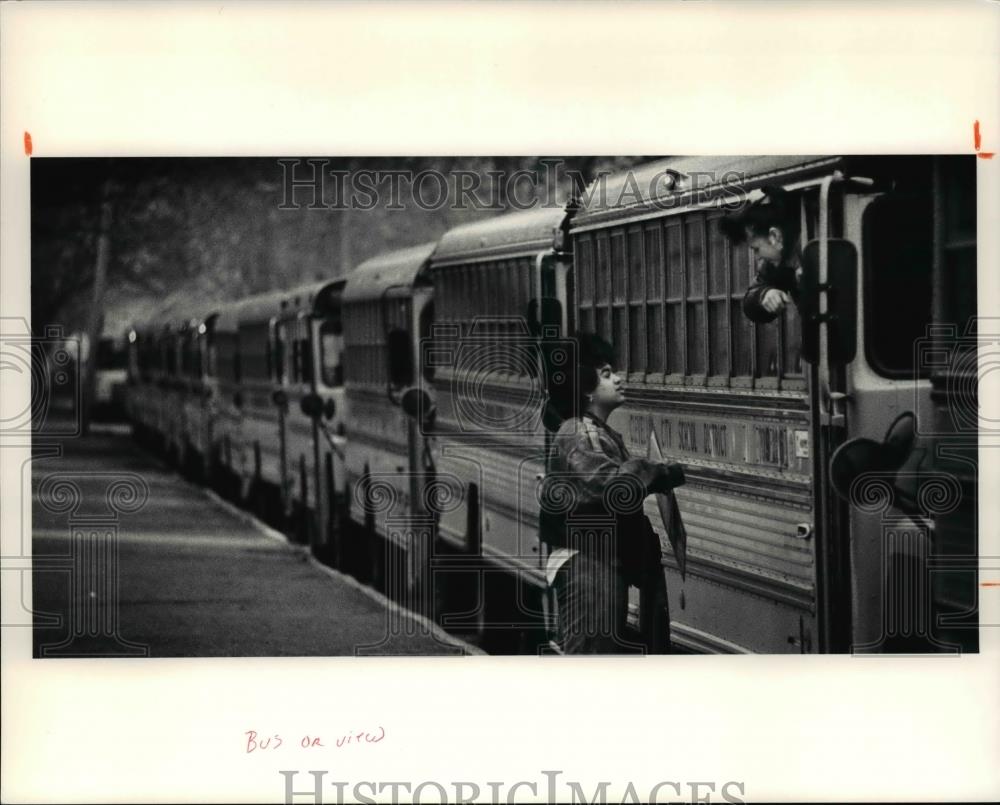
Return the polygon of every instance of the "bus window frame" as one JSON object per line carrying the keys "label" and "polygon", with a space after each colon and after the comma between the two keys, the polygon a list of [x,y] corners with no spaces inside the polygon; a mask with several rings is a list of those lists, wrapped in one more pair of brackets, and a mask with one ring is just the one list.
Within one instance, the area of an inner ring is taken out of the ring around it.
{"label": "bus window frame", "polygon": [[[861,280],[863,308],[859,317],[859,326],[863,328],[863,352],[866,363],[878,377],[888,380],[928,381],[933,373],[926,367],[921,371],[911,350],[911,362],[907,367],[898,369],[888,368],[884,362],[884,355],[878,355],[876,333],[874,332],[877,313],[884,310],[885,305],[876,305],[874,283],[875,261],[872,254],[873,247],[868,228],[869,217],[879,202],[891,200],[891,191],[874,199],[866,205],[860,217],[860,247],[859,252],[862,276]],[[930,303],[925,324],[925,329],[934,322],[933,299],[933,238],[927,264],[928,299]],[[930,218],[926,222],[929,228],[934,225],[933,197],[929,201]]]}
{"label": "bus window frame", "polygon": [[299,345],[299,358],[297,382],[301,386],[312,388],[315,384],[316,375],[315,356],[312,346],[308,312],[302,310],[297,316],[295,322],[295,329],[296,339]]}
{"label": "bus window frame", "polygon": [[[785,367],[788,338],[801,337],[800,326],[795,328],[796,313],[785,312],[776,323],[760,324],[750,323],[745,335],[749,341],[750,374],[733,374],[739,333],[734,325],[735,316],[741,316],[744,290],[736,291],[734,249],[747,249],[747,271],[756,272],[748,245],[726,244],[723,254],[724,292],[709,294],[710,226],[722,214],[714,207],[696,207],[638,222],[626,221],[588,229],[574,235],[575,274],[581,275],[570,303],[574,321],[603,336],[616,338],[606,330],[615,323],[612,313],[617,307],[629,312],[638,307],[645,336],[643,371],[637,371],[631,360],[631,322],[625,321],[625,335],[630,344],[624,345],[624,365],[618,368],[626,373],[627,382],[654,388],[701,388],[806,392],[807,388],[807,368],[792,374]],[[710,314],[712,303],[725,302],[724,341],[729,349],[724,372],[713,374]],[[650,371],[649,308],[657,305],[662,315],[662,371]],[[762,327],[775,327],[776,375],[761,375],[759,351]],[[625,302],[615,302],[612,238],[621,236],[625,269]],[[632,235],[638,233],[641,252],[642,300],[633,299],[631,261]],[[701,284],[693,296],[689,260],[693,253],[688,242],[693,235],[699,239]],[[700,305],[704,315],[699,324],[702,338],[693,346],[689,336],[697,318],[694,306]],[[692,349],[700,349],[705,371],[691,375]],[[648,238],[658,241],[659,253],[656,267],[649,266]],[[650,296],[649,270],[660,271],[657,299]],[[670,348],[670,326],[680,327],[679,348]],[[609,269],[602,289],[600,267],[602,252]],[[676,254],[676,266],[671,261],[671,247]],[[746,288],[752,284],[753,273],[746,279]],[[808,188],[795,188],[804,195]]]}

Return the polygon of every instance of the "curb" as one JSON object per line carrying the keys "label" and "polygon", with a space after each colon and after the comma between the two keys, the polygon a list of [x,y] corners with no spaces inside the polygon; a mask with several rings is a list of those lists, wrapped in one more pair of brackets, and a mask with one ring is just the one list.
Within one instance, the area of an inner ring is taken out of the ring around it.
{"label": "curb", "polygon": [[465,655],[488,656],[482,649],[452,635],[427,618],[401,606],[378,591],[360,582],[353,577],[321,563],[313,555],[308,546],[292,543],[285,534],[263,523],[251,514],[222,498],[212,490],[191,484],[215,504],[245,524],[273,540],[280,542],[313,566],[335,580],[362,593],[383,606],[389,611],[420,625],[436,638],[442,642],[462,649]]}

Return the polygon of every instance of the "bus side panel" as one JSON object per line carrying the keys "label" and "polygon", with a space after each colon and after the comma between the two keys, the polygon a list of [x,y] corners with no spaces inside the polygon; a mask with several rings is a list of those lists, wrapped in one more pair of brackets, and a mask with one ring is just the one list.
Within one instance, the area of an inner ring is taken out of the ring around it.
{"label": "bus side panel", "polygon": [[279,435],[280,431],[278,410],[272,398],[273,389],[269,382],[245,381],[241,386],[244,402],[242,411],[244,446],[251,456],[251,474],[256,474],[257,453],[259,452],[259,480],[280,489],[283,482]]}
{"label": "bus side panel", "polygon": [[625,405],[613,414],[609,423],[622,433],[633,456],[646,456],[653,432],[665,459],[684,464],[688,482],[675,491],[687,534],[687,575],[682,585],[667,534],[652,498],[646,498],[646,513],[660,537],[668,568],[671,618],[680,642],[702,650],[770,652],[806,652],[819,650],[816,627],[814,522],[810,498],[808,419],[803,398],[787,397],[777,408],[766,409],[776,401],[746,400],[716,408],[710,417],[691,412],[693,408],[712,406],[711,395],[689,394],[683,406],[670,399]]}
{"label": "bus side panel", "polygon": [[386,517],[403,517],[411,510],[408,466],[409,448],[406,438],[409,423],[404,413],[384,396],[348,386],[345,394],[347,438],[346,470],[351,492],[349,504],[351,520],[360,526],[366,523],[366,498],[359,485],[363,480],[367,466],[371,487],[368,498],[368,507],[375,516],[374,523],[377,533],[385,538],[388,534]]}

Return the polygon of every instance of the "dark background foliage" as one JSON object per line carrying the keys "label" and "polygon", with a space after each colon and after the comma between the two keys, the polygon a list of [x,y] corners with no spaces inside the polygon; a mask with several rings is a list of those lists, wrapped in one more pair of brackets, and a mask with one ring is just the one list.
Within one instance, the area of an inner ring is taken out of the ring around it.
{"label": "dark background foliage", "polygon": [[[101,301],[105,333],[119,335],[131,323],[162,309],[225,300],[341,274],[381,252],[436,239],[455,224],[503,213],[505,195],[491,196],[498,175],[511,178],[517,171],[537,171],[538,184],[520,182],[517,195],[522,204],[531,194],[564,202],[574,189],[572,170],[589,181],[599,172],[620,170],[648,157],[563,157],[563,167],[554,172],[545,168],[540,157],[484,157],[331,158],[325,169],[342,171],[381,170],[437,171],[450,176],[456,171],[474,172],[483,183],[476,197],[493,208],[457,208],[453,192],[446,203],[427,210],[412,202],[412,190],[405,181],[401,185],[402,209],[389,209],[388,184],[380,185],[377,203],[370,209],[310,208],[311,191],[296,190],[297,209],[282,209],[286,174],[277,158],[175,158],[33,159],[31,178],[31,313],[35,332],[47,324],[60,324],[68,332],[86,327],[93,300],[93,282],[102,199],[112,203],[106,290]],[[334,204],[336,183],[329,181],[322,202]],[[311,169],[304,162],[295,168],[295,179],[308,178]],[[434,199],[435,183],[427,182],[425,198]],[[545,186],[545,178],[554,176],[556,187]]]}

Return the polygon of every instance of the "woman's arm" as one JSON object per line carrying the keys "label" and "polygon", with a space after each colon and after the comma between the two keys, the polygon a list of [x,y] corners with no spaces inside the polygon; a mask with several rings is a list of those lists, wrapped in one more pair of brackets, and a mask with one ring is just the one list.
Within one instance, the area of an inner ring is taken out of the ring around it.
{"label": "woman's arm", "polygon": [[671,462],[659,463],[640,458],[632,458],[620,463],[613,456],[617,449],[604,434],[586,430],[573,435],[564,445],[565,465],[585,503],[595,503],[602,500],[609,485],[623,480],[641,485],[645,494],[667,491],[685,482],[682,465]]}

